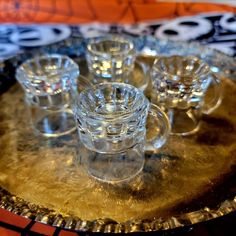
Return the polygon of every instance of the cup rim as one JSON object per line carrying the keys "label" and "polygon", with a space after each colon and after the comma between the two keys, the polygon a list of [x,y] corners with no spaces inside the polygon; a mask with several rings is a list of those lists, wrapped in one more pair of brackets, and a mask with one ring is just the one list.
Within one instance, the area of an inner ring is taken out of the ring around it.
{"label": "cup rim", "polygon": [[179,77],[179,75],[167,72],[168,71],[163,70],[162,71],[158,65],[159,62],[165,59],[180,58],[178,59],[186,60],[199,61],[199,62],[204,64],[205,69],[200,73],[196,76],[200,77],[211,72],[210,66],[204,61],[201,59],[195,56],[190,55],[188,56],[176,55],[173,55],[169,56],[161,56],[155,59],[152,66],[152,70],[155,71],[161,72],[164,75],[170,77],[174,82],[176,77]]}
{"label": "cup rim", "polygon": [[[78,70],[78,77],[80,73],[78,64],[72,59],[69,57],[65,55],[53,53],[54,54],[40,54],[30,58],[26,60],[19,65],[16,70],[15,76],[17,80],[21,81],[20,76],[20,75],[24,74],[24,79],[26,80],[33,79],[31,78],[36,79],[43,80],[47,79],[48,76],[55,76],[59,74],[68,72],[75,69]],[[55,72],[49,75],[36,75],[35,73],[29,74],[26,71],[24,67],[25,65],[35,61],[44,59],[48,59],[51,58],[58,58],[65,59],[69,61],[71,66],[68,68],[62,68],[52,71]]]}
{"label": "cup rim", "polygon": [[[77,106],[80,114],[82,111],[83,116],[89,117],[93,119],[100,120],[104,120],[110,121],[116,119],[128,119],[133,116],[133,113],[138,110],[147,102],[147,108],[150,103],[142,91],[137,88],[136,87],[129,84],[116,82],[113,82],[109,83],[103,83],[97,84],[82,91],[79,95],[76,106],[76,108]],[[81,97],[83,96],[90,91],[94,91],[99,88],[104,86],[107,87],[111,86],[126,87],[135,91],[139,94],[140,94],[142,99],[140,102],[140,99],[136,101],[135,105],[126,111],[125,112],[108,114],[104,114],[98,113],[94,111],[89,111],[84,105],[81,101]]]}
{"label": "cup rim", "polygon": [[108,34],[109,35],[105,35],[92,38],[88,39],[88,41],[86,46],[87,52],[97,55],[105,57],[112,57],[109,53],[101,52],[97,50],[92,49],[91,45],[93,42],[93,44],[107,40],[113,41],[116,42],[124,42],[129,44],[129,49],[122,52],[114,52],[113,56],[123,56],[135,51],[135,46],[133,41],[128,37],[124,35]]}

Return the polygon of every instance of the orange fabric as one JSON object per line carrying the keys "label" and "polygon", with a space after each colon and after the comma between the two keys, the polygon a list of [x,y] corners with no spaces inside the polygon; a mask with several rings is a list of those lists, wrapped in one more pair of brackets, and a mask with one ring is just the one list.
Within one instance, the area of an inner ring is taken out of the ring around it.
{"label": "orange fabric", "polygon": [[176,3],[151,3],[147,4],[135,4],[132,6],[134,11],[134,15],[136,16],[136,21],[149,20],[164,18],[168,18],[176,15],[176,12],[178,4]]}
{"label": "orange fabric", "polygon": [[178,6],[177,11],[177,15],[182,16],[189,15],[193,15],[206,12],[229,12],[236,13],[236,7],[220,4],[199,3],[198,3],[179,3]]}
{"label": "orange fabric", "polygon": [[163,18],[172,18],[177,16],[192,15],[204,12],[236,12],[236,7],[222,4],[202,3],[171,2],[158,2],[154,0],[78,0],[18,0],[0,0],[0,22],[4,23],[8,22],[27,23],[71,23],[69,24],[82,23],[96,21],[111,23],[133,23],[145,20],[153,20]]}

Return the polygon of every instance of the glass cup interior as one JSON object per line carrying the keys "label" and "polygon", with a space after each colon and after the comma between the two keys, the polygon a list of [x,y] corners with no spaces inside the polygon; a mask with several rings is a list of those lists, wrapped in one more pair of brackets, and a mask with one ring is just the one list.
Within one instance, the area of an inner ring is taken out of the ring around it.
{"label": "glass cup interior", "polygon": [[100,116],[105,118],[108,117],[115,117],[117,116],[122,117],[122,115],[132,114],[138,108],[144,104],[145,98],[141,92],[135,88],[129,85],[116,83],[111,84],[102,84],[96,87],[82,92],[80,96],[80,104],[81,108],[85,110],[83,112],[94,113],[94,116]]}
{"label": "glass cup interior", "polygon": [[112,35],[110,36],[106,36],[95,38],[90,40],[87,46],[87,49],[89,53],[99,56],[103,56],[109,58],[110,58],[122,55],[124,56],[134,51],[134,45],[132,41],[125,37]]}
{"label": "glass cup interior", "polygon": [[208,65],[199,59],[191,56],[187,57],[181,56],[172,56],[170,57],[164,57],[157,59],[154,63],[152,70],[152,82],[155,88],[160,93],[159,102],[163,101],[165,104],[165,106],[172,107],[187,108],[185,107],[191,106],[195,103],[201,102],[208,86],[210,81],[209,82],[208,74],[210,73],[210,69]]}
{"label": "glass cup interior", "polygon": [[17,70],[16,75],[17,79],[22,85],[25,90],[30,93],[37,95],[37,96],[52,95],[58,94],[64,91],[68,91],[70,89],[69,87],[70,79],[79,75],[79,68],[77,64],[71,59],[69,57],[55,54],[47,55],[37,56],[33,58],[28,60],[22,64],[20,66]]}
{"label": "glass cup interior", "polygon": [[174,81],[178,81],[184,83],[191,82],[189,81],[185,81],[186,78],[192,77],[195,82],[195,78],[199,78],[202,74],[206,74],[209,70],[209,66],[205,63],[196,57],[190,56],[189,57],[179,56],[175,55],[177,56],[163,57],[159,58],[154,64],[153,67],[160,71],[162,71],[170,76]]}

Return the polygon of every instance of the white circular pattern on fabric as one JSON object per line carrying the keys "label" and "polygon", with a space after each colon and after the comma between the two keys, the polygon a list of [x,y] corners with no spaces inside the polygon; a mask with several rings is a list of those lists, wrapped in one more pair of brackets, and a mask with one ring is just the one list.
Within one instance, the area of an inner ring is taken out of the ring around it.
{"label": "white circular pattern on fabric", "polygon": [[19,46],[13,44],[7,43],[0,43],[0,54],[1,59],[7,59],[11,57],[17,53],[20,49]]}
{"label": "white circular pattern on fabric", "polygon": [[219,23],[222,28],[235,32],[236,32],[236,15],[229,13],[228,14],[224,14],[220,20]]}
{"label": "white circular pattern on fabric", "polygon": [[71,30],[69,26],[63,25],[31,25],[33,26],[28,26],[20,28],[19,30],[12,33],[9,38],[11,42],[15,44],[20,46],[31,47],[43,46],[61,41],[67,38],[71,35]]}
{"label": "white circular pattern on fabric", "polygon": [[212,25],[210,21],[209,20],[198,17],[194,18],[186,17],[182,17],[168,22],[159,27],[155,32],[155,36],[159,38],[169,38],[173,40],[188,40],[195,39],[210,32],[212,29]]}
{"label": "white circular pattern on fabric", "polygon": [[152,32],[150,26],[149,28],[149,24],[141,23],[137,23],[139,24],[129,25],[124,25],[123,28],[124,28],[124,32],[125,32],[135,35],[151,35]]}
{"label": "white circular pattern on fabric", "polygon": [[92,24],[85,24],[80,27],[79,26],[79,30],[83,37],[88,38],[96,37],[101,36],[110,31],[110,25],[108,24],[102,24],[94,23]]}

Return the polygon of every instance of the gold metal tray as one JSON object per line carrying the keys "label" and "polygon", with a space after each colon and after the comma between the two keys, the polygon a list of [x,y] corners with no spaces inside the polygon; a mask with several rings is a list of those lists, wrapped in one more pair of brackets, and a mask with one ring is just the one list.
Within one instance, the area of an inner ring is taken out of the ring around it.
{"label": "gold metal tray", "polygon": [[[78,144],[76,133],[58,138],[46,138],[34,135],[30,126],[23,98],[23,92],[17,83],[0,96],[0,206],[5,209],[40,222],[68,229],[81,231],[115,233],[144,232],[166,230],[190,225],[225,215],[236,210],[236,102],[235,98],[236,90],[236,83],[231,79],[225,77],[221,74],[224,91],[222,104],[215,112],[203,118],[201,129],[196,135],[185,137],[179,137],[171,136],[165,146],[159,150],[146,153],[146,157],[144,169],[138,176],[127,182],[115,184],[100,182],[89,176],[84,165],[84,160],[77,160]],[[150,65],[154,58],[147,55],[138,59]],[[78,59],[80,66],[83,61]],[[149,92],[147,87],[147,97]]]}

